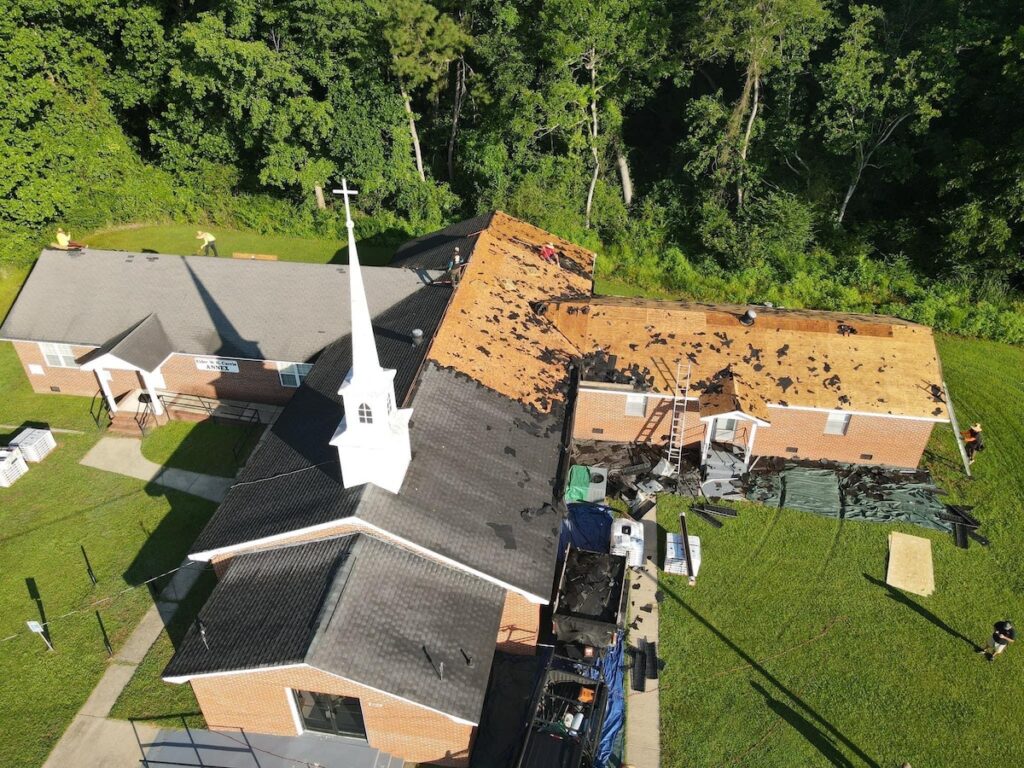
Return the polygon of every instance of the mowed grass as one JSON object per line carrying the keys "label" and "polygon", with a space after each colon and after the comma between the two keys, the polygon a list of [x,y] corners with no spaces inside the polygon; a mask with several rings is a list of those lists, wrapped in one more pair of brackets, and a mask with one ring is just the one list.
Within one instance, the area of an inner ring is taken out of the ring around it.
{"label": "mowed grass", "polygon": [[216,577],[209,571],[202,575],[178,607],[170,623],[151,648],[120,695],[110,713],[110,717],[148,721],[164,727],[181,727],[183,720],[191,728],[205,728],[205,722],[189,683],[173,684],[163,682],[161,675],[173,656],[176,646],[184,636],[216,584]]}
{"label": "mowed grass", "polygon": [[[348,263],[347,242],[340,239],[303,238],[278,235],[267,235],[254,232],[206,225],[154,224],[104,230],[88,234],[81,240],[94,249],[101,249],[191,255],[199,254],[201,243],[194,238],[198,230],[210,231],[216,238],[216,244],[220,258],[231,258],[233,252],[275,255],[279,260],[318,263]],[[382,242],[383,238],[370,238],[357,243],[361,263],[368,265],[387,264],[397,246],[398,242]]]}
{"label": "mowed grass", "polygon": [[[40,766],[109,664],[94,610],[99,610],[115,650],[128,637],[152,602],[146,586],[124,591],[177,566],[216,506],[211,502],[149,486],[144,482],[81,466],[78,462],[99,436],[95,433],[57,435],[58,448],[9,489],[0,489],[0,638],[14,637],[0,643],[0,716],[4,737],[0,742],[0,766]],[[25,579],[35,580],[56,651],[48,652],[41,638],[26,631],[25,620],[40,620],[37,604],[30,597]],[[86,551],[99,582],[93,588],[85,568],[81,545]],[[27,408],[21,416],[36,419],[51,398],[39,395],[40,409]],[[12,436],[5,432],[0,443]]]}
{"label": "mowed grass", "polygon": [[[974,465],[975,480],[964,480],[950,428],[935,429],[928,461],[953,500],[974,505],[992,546],[957,550],[949,535],[914,527],[838,521],[799,512],[741,504],[740,516],[717,530],[690,515],[690,532],[702,536],[703,564],[696,588],[688,588],[685,578],[664,575],[659,651],[666,663],[661,680],[663,766],[825,766],[964,766],[1024,763],[1024,727],[1014,696],[1024,688],[1024,647],[1012,648],[993,664],[974,653],[974,643],[984,643],[994,621],[1007,616],[1022,620],[1024,474],[1023,399],[1024,350],[991,343],[940,337],[940,352],[962,425],[980,419],[985,426],[989,446]],[[920,598],[884,586],[888,533],[895,529],[932,540],[936,587],[934,595]],[[678,530],[678,499],[665,499],[659,507],[659,523],[669,530]]]}
{"label": "mowed grass", "polygon": [[221,423],[208,420],[201,423],[174,421],[149,431],[142,444],[142,453],[149,460],[165,466],[225,477],[234,477],[258,439],[257,428],[252,426]]}

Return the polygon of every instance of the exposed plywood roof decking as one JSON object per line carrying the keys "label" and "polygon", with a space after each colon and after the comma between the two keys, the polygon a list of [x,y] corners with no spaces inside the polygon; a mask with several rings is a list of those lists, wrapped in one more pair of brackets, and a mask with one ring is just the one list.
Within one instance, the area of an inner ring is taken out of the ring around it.
{"label": "exposed plywood roof decking", "polygon": [[[494,391],[546,413],[565,398],[567,362],[578,353],[560,332],[535,313],[530,304],[558,297],[584,297],[590,295],[595,254],[500,212],[495,213],[488,228],[479,237],[445,317],[427,356],[441,366],[450,367]],[[559,265],[546,262],[539,255],[537,247],[550,240],[559,253]]]}
{"label": "exposed plywood roof decking", "polygon": [[[617,298],[552,301],[545,315],[583,354],[601,351],[617,357],[616,367],[623,371],[634,365],[649,369],[648,383],[654,391],[672,392],[677,359],[693,365],[691,395],[723,387],[714,399],[737,400],[744,411],[764,419],[767,404],[887,414],[944,421],[946,414],[941,388],[942,374],[930,328],[889,317],[816,311],[759,309],[756,323],[747,327],[739,321],[746,307]],[[724,386],[730,374],[733,378],[727,393]]]}

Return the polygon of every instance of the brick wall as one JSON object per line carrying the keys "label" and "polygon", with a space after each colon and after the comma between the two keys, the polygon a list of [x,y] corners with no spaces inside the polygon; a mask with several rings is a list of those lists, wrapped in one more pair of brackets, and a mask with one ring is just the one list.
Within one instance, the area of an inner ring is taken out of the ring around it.
{"label": "brick wall", "polygon": [[[755,439],[754,454],[816,460],[823,459],[840,462],[911,467],[918,466],[934,426],[932,422],[874,416],[852,415],[845,435],[824,435],[827,412],[774,409],[770,409],[771,427],[759,427]],[[787,448],[797,448],[796,452],[789,452]]]}
{"label": "brick wall", "polygon": [[291,689],[360,698],[369,745],[409,762],[432,763],[449,766],[466,766],[476,727],[457,723],[446,716],[378,692],[354,682],[305,666],[199,678],[190,682],[209,728],[241,728],[249,732],[282,735],[296,735],[296,727],[289,699]]}
{"label": "brick wall", "polygon": [[170,357],[161,367],[167,391],[219,398],[280,405],[290,400],[296,389],[281,386],[275,362],[258,361],[230,358],[216,358],[233,360],[239,367],[238,373],[208,371],[198,370],[194,356],[177,354]]}
{"label": "brick wall", "polygon": [[[48,366],[38,344],[30,342],[13,342],[28,381],[36,393],[51,393],[51,387],[58,387],[62,394],[94,396],[100,389],[98,379],[94,373],[77,369],[53,367]],[[111,371],[112,377],[110,384],[112,393],[117,397],[141,386],[138,375],[131,371]],[[93,350],[91,346],[71,346],[73,352],[77,359]],[[43,371],[42,375],[30,373],[29,365],[39,365]]]}
{"label": "brick wall", "polygon": [[535,654],[540,630],[540,606],[531,602],[517,593],[509,591],[506,595],[504,607],[499,626],[497,641],[497,649],[506,653],[530,655]]}
{"label": "brick wall", "polygon": [[[574,439],[603,440],[617,442],[651,442],[657,444],[666,444],[670,438],[672,399],[652,396],[647,398],[645,416],[626,416],[627,391],[595,391],[586,389],[584,384],[578,393],[573,431]],[[696,403],[690,401],[688,405],[684,444],[700,442],[703,434],[703,425],[699,420]]]}
{"label": "brick wall", "polygon": [[[245,360],[230,358],[238,364],[239,373],[210,372],[197,369],[194,356],[174,354],[161,367],[167,390],[172,392],[279,405],[289,401],[296,389],[281,386],[275,362]],[[14,346],[33,391],[48,394],[55,385],[64,394],[92,396],[100,389],[96,374],[78,369],[48,367],[38,344],[30,342],[15,342]],[[115,398],[142,385],[138,375],[131,371],[112,371],[111,389]],[[87,346],[71,346],[76,358],[80,358],[94,349]],[[32,374],[29,365],[39,365],[43,370],[43,374]]]}

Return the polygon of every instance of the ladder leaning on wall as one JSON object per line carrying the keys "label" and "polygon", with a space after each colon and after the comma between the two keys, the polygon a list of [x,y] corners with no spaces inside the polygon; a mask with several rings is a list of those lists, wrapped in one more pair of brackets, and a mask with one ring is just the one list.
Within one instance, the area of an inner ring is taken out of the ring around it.
{"label": "ladder leaning on wall", "polygon": [[667,460],[675,467],[677,479],[681,477],[681,459],[685,437],[688,392],[691,380],[692,364],[688,364],[685,386],[681,391],[681,359],[677,364],[673,393],[670,434],[667,455]]}

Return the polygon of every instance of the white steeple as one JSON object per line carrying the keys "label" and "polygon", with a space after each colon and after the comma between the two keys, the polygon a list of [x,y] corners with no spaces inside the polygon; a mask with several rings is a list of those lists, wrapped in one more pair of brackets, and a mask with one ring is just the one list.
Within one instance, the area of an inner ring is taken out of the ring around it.
{"label": "white steeple", "polygon": [[352,366],[339,390],[343,400],[345,414],[330,442],[338,449],[343,482],[346,488],[371,483],[395,493],[399,493],[411,456],[409,426],[412,409],[398,409],[395,402],[394,385],[395,370],[383,369],[380,365],[354,237],[354,224],[351,217],[349,198],[357,193],[347,187],[347,182],[343,179],[341,189],[333,191],[344,198],[348,236],[352,355]]}

